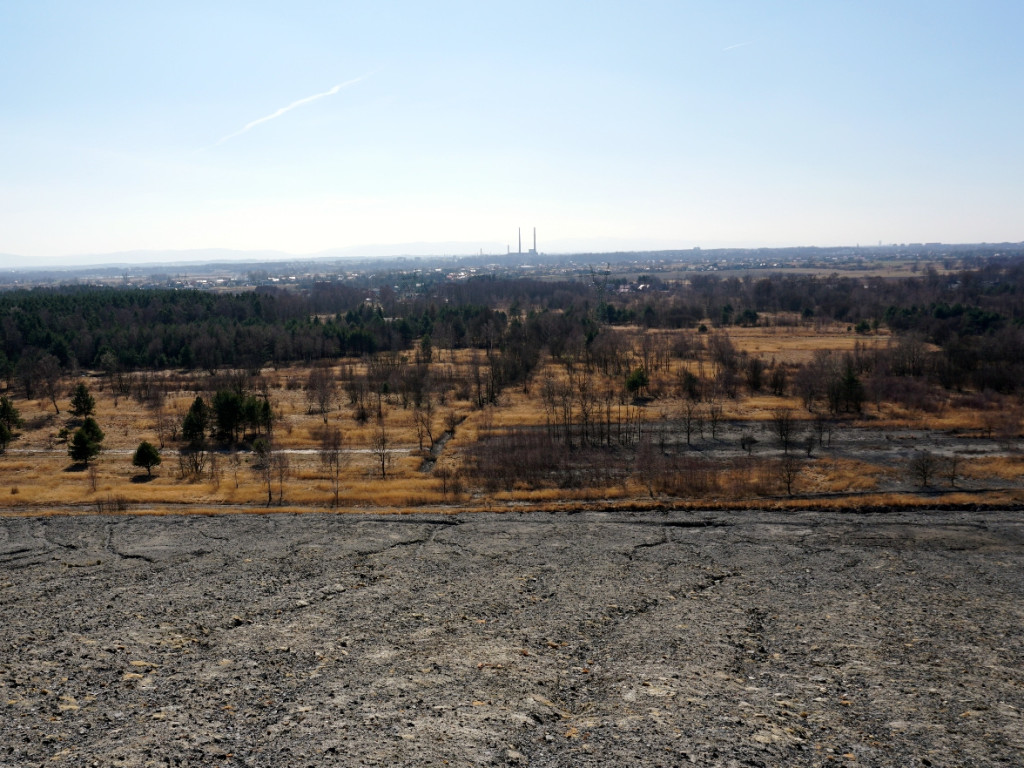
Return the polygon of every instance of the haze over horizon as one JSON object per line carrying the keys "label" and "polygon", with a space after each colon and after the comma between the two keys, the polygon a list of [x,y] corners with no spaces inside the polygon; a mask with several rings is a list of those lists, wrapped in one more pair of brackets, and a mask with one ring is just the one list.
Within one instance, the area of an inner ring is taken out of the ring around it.
{"label": "haze over horizon", "polygon": [[303,255],[406,244],[516,250],[516,228],[522,226],[524,250],[535,225],[543,252],[930,242],[1018,242],[1024,239],[1024,158],[1018,135],[1024,112],[1024,57],[1018,45],[1024,6],[1006,3],[767,4],[751,0],[711,5],[685,2],[518,4],[308,2],[286,8],[272,3],[87,4],[44,0],[5,7],[0,32],[6,66],[0,70],[0,267],[88,263],[92,255],[218,249]]}

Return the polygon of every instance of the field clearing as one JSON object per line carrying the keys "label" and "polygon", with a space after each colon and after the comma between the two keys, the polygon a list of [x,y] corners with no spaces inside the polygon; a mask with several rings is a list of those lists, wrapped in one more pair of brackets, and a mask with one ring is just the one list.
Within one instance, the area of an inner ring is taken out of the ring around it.
{"label": "field clearing", "polygon": [[[619,435],[633,428],[661,447],[655,457],[677,455],[681,468],[662,468],[657,482],[635,447],[608,447],[576,462],[615,462],[619,469],[605,472],[601,481],[520,481],[506,488],[485,489],[469,475],[478,448],[496,436],[518,432],[548,434],[566,418],[579,419],[579,404],[559,405],[544,391],[580,385],[585,370],[578,364],[547,358],[524,383],[503,388],[491,404],[479,405],[488,369],[487,356],[478,350],[437,350],[427,370],[433,382],[428,414],[395,389],[359,394],[350,384],[372,375],[374,362],[352,359],[330,361],[325,369],[338,386],[325,416],[314,407],[306,387],[311,367],[265,368],[256,374],[155,372],[145,375],[160,396],[128,396],[107,376],[87,372],[62,384],[65,393],[84,381],[96,399],[95,418],[105,433],[102,453],[86,468],[68,458],[66,438],[79,423],[69,417],[67,395],[58,398],[59,415],[49,399],[14,399],[25,425],[0,459],[0,514],[97,511],[226,510],[349,510],[486,509],[490,504],[515,506],[652,504],[767,505],[815,503],[856,505],[875,492],[913,505],[920,490],[946,496],[967,490],[974,502],[1016,503],[1024,467],[1020,439],[1022,408],[1014,401],[966,393],[917,408],[894,402],[868,400],[860,413],[829,417],[827,425],[792,392],[782,396],[743,390],[714,401],[720,423],[714,427],[703,410],[690,447],[682,429],[690,405],[678,388],[685,371],[709,376],[713,363],[652,357],[651,396],[634,402],[623,397],[621,377],[598,371],[586,374],[593,397],[591,419]],[[273,443],[283,465],[274,473],[261,472],[249,443],[210,451],[204,471],[190,478],[178,463],[181,420],[199,394],[208,399],[224,384],[248,387],[270,403],[274,418]],[[822,350],[838,353],[884,348],[891,341],[887,333],[854,334],[842,326],[728,328],[728,339],[739,352],[793,370]],[[623,341],[627,372],[673,344],[681,333],[616,329]],[[917,489],[904,468],[913,451],[934,445],[939,457],[959,456],[952,483],[937,469],[925,489]],[[319,450],[326,428],[338,428],[344,438],[337,480],[326,470]],[[163,461],[150,476],[130,464],[133,451],[143,439],[161,448]],[[774,432],[780,412],[792,420],[793,450],[781,450]],[[779,480],[789,453],[800,460],[790,483]],[[680,480],[671,474],[693,472],[696,461],[703,479]],[[409,357],[393,356],[384,362],[402,368]],[[384,431],[387,447],[376,445]],[[704,335],[685,331],[690,340]]]}
{"label": "field clearing", "polygon": [[868,349],[885,347],[890,343],[891,335],[883,329],[866,334],[858,334],[841,324],[831,324],[821,328],[801,326],[738,327],[729,329],[729,337],[739,350],[787,364],[808,363],[816,351],[827,350],[838,353],[852,352],[858,344]]}

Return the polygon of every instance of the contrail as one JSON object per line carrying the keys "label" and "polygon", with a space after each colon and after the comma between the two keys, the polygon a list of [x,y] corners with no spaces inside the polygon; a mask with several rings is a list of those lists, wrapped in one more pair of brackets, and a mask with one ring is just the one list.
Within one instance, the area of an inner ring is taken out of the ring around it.
{"label": "contrail", "polygon": [[752,43],[750,42],[745,42],[731,45],[722,49],[723,52],[728,51],[749,45]]}
{"label": "contrail", "polygon": [[328,96],[336,95],[341,89],[346,88],[365,79],[365,75],[336,85],[327,91],[300,99],[266,116],[257,119],[247,124],[239,130],[221,138],[212,146],[218,146],[229,140],[245,133],[257,125],[271,121],[298,107]]}

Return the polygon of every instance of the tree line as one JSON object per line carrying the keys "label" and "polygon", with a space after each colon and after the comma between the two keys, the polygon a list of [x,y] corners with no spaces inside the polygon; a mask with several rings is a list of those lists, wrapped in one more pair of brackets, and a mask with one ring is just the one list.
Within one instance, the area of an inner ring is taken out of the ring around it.
{"label": "tree line", "polygon": [[391,274],[360,282],[322,281],[296,289],[269,287],[234,293],[188,290],[82,287],[78,286],[0,292],[0,379],[21,386],[25,397],[55,399],[59,378],[80,368],[117,372],[175,368],[186,370],[248,369],[408,351],[427,341],[422,353],[464,348],[479,349],[492,365],[494,382],[484,382],[484,398],[492,397],[497,385],[522,379],[544,348],[555,357],[595,358],[602,367],[619,365],[611,326],[672,329],[727,329],[734,325],[839,322],[864,335],[882,327],[942,350],[911,366],[908,375],[933,377],[947,387],[1016,391],[1024,377],[1024,301],[1024,259],[992,258],[969,270],[940,274],[931,269],[911,278],[856,277],[780,273],[731,277],[699,272],[673,281],[646,274],[635,280],[592,276],[547,281],[483,276],[459,281]]}

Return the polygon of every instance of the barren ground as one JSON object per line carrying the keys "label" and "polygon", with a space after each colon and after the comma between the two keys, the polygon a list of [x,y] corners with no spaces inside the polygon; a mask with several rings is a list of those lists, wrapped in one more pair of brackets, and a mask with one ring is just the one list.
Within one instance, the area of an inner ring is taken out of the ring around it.
{"label": "barren ground", "polygon": [[0,766],[416,766],[455,765],[966,766],[1019,765],[1024,747],[1024,528],[1017,512],[905,512],[883,514],[819,513],[520,514],[451,516],[255,515],[171,517],[61,517],[0,519]]}

